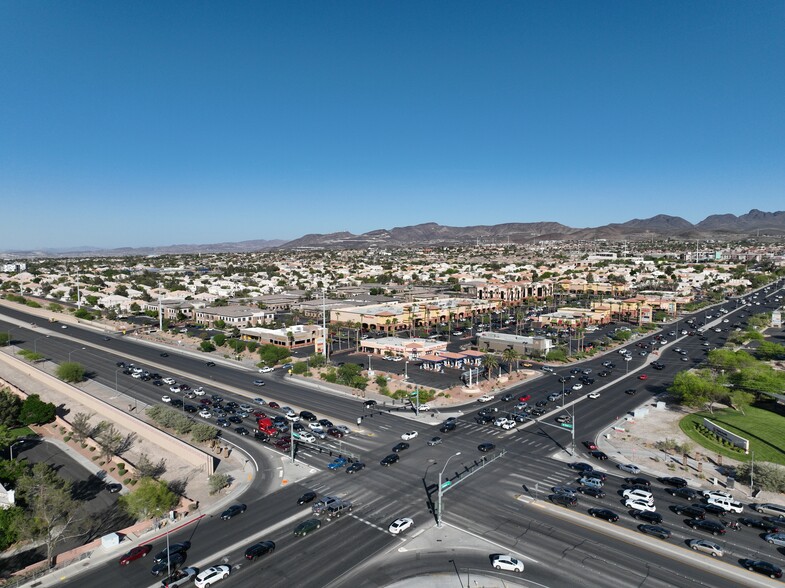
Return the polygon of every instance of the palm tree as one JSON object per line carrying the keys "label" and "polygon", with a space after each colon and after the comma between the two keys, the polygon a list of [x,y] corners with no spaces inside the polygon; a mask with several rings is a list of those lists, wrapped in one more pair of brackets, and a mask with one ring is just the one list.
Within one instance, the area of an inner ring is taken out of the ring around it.
{"label": "palm tree", "polygon": [[516,373],[518,370],[518,361],[520,358],[520,354],[516,350],[511,347],[509,347],[502,352],[502,358],[507,364],[509,368],[514,360],[516,363]]}
{"label": "palm tree", "polygon": [[486,371],[487,378],[489,381],[492,370],[499,366],[499,361],[495,354],[490,353],[486,353],[482,359],[482,364]]}

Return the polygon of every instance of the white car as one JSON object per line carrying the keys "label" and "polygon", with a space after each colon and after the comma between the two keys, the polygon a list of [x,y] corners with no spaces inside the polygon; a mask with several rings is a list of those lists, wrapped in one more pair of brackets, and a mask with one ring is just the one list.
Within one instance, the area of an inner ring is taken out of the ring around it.
{"label": "white car", "polygon": [[206,409],[202,409],[198,414],[203,418],[208,419],[212,418],[212,412]]}
{"label": "white car", "polygon": [[227,578],[230,574],[230,568],[226,565],[220,565],[216,566],[213,566],[197,575],[195,579],[195,584],[196,588],[207,588],[216,582]]}
{"label": "white car", "polygon": [[600,397],[600,393],[595,391],[590,393],[586,396],[591,399],[595,399]]}
{"label": "white car", "polygon": [[493,400],[494,396],[486,394],[481,396],[477,399],[477,401],[482,403],[489,402]]}
{"label": "white car", "polygon": [[259,369],[260,374],[261,373],[269,373],[274,371],[274,368],[272,367],[266,366]]}
{"label": "white car", "polygon": [[397,535],[405,531],[414,526],[414,521],[410,518],[399,518],[394,521],[389,527],[388,531],[392,534]]}
{"label": "white car", "polygon": [[285,406],[280,409],[287,417],[292,417],[297,416],[297,414],[291,407]]}
{"label": "white car", "polygon": [[173,378],[169,377],[165,378],[163,378],[162,382],[167,385],[172,385],[176,383],[176,382]]}
{"label": "white car", "polygon": [[303,441],[311,443],[315,443],[317,439],[316,440],[316,436],[311,433],[307,431],[303,431],[299,433],[299,439]]}
{"label": "white car", "polygon": [[625,489],[623,492],[623,497],[628,499],[637,501],[646,502],[653,504],[654,499],[652,493],[644,490],[636,489]]}
{"label": "white car", "polygon": [[203,396],[205,393],[205,391],[203,387],[199,386],[200,387],[195,388],[192,390],[195,395],[198,396]]}
{"label": "white car", "polygon": [[415,438],[419,435],[417,431],[410,431],[412,432],[408,432],[401,435],[402,440],[407,441]]}
{"label": "white car", "polygon": [[179,385],[172,385],[174,386],[170,386],[169,390],[173,393],[177,393],[180,392],[180,388]]}
{"label": "white car", "polygon": [[140,379],[142,376],[142,372],[135,372],[132,374],[132,378],[136,379]]}
{"label": "white car", "polygon": [[645,502],[647,501],[629,499],[625,501],[625,507],[628,508],[641,511],[655,512],[656,508],[653,503]]}
{"label": "white car", "polygon": [[633,474],[639,474],[641,470],[640,469],[639,467],[633,464],[618,464],[618,468],[622,470],[623,471]]}
{"label": "white car", "polygon": [[501,428],[505,430],[509,430],[515,428],[517,425],[517,421],[508,419],[507,422],[501,425]]}
{"label": "white car", "polygon": [[577,391],[582,389],[583,387],[584,386],[580,383],[576,383],[572,386],[572,390]]}
{"label": "white car", "polygon": [[713,496],[720,497],[733,500],[733,496],[729,492],[720,490],[702,490],[698,492],[704,497],[708,499]]}
{"label": "white car", "polygon": [[507,423],[508,419],[505,417],[499,417],[495,419],[494,424],[496,426],[500,427]]}
{"label": "white car", "polygon": [[510,555],[494,555],[491,562],[494,568],[501,570],[519,572],[524,572],[524,563]]}
{"label": "white car", "polygon": [[167,395],[165,395],[161,397],[162,402],[167,403],[171,403],[171,397]]}
{"label": "white car", "polygon": [[323,432],[323,427],[317,422],[312,422],[308,424],[308,426],[311,431],[315,433],[319,433]]}

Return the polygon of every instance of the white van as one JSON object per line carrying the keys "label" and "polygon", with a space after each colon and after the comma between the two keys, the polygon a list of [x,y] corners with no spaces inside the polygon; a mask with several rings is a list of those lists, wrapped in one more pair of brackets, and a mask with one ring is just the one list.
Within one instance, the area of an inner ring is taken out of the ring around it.
{"label": "white van", "polygon": [[710,496],[707,500],[707,504],[721,507],[727,511],[736,513],[738,514],[743,512],[743,505],[739,502],[726,497],[716,496]]}

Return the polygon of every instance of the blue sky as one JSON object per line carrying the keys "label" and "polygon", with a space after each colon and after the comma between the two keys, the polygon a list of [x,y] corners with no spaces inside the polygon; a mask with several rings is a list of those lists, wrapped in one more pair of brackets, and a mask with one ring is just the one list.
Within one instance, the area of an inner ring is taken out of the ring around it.
{"label": "blue sky", "polygon": [[452,226],[547,221],[582,227],[670,213],[696,223],[710,214],[785,210],[785,4],[778,1],[537,2],[319,1],[308,2],[0,1],[0,250],[84,246],[114,247],[296,238],[306,233],[355,232],[432,222]]}

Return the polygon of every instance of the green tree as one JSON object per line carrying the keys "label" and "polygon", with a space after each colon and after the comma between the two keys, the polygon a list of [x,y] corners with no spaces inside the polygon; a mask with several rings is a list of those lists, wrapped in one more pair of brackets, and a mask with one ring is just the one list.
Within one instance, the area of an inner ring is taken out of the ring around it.
{"label": "green tree", "polygon": [[781,493],[785,492],[785,468],[773,463],[765,462],[746,462],[737,466],[735,472],[735,478],[742,483],[749,485],[751,481],[751,473],[754,477],[755,486],[766,491]]}
{"label": "green tree", "polygon": [[129,310],[133,313],[139,313],[141,310],[141,306],[136,302],[134,302],[130,305]]}
{"label": "green tree", "polygon": [[19,423],[19,416],[21,411],[22,399],[15,394],[8,388],[0,390],[0,425],[4,425],[10,428],[17,426]]}
{"label": "green tree", "polygon": [[215,329],[223,329],[227,326],[226,325],[225,321],[219,319],[214,322]]}
{"label": "green tree", "polygon": [[47,553],[47,560],[51,566],[56,545],[69,539],[82,535],[86,520],[81,504],[72,498],[71,483],[64,480],[47,464],[40,462],[33,465],[28,474],[18,479],[17,489],[26,508],[26,515],[23,523],[18,529],[20,537],[44,542]]}
{"label": "green tree", "polygon": [[191,432],[192,440],[198,443],[205,442],[209,440],[217,438],[218,434],[218,430],[214,427],[205,423],[197,423],[193,425]]}
{"label": "green tree", "polygon": [[83,381],[85,373],[85,368],[77,362],[64,362],[58,366],[56,373],[57,377],[66,382],[73,383],[77,383]]}
{"label": "green tree", "polygon": [[142,453],[137,460],[136,467],[136,475],[137,479],[144,478],[156,479],[161,477],[167,471],[166,460],[162,458],[159,462],[153,462],[146,453]]}
{"label": "green tree", "polygon": [[4,551],[18,540],[19,535],[18,530],[23,523],[24,519],[24,510],[16,505],[4,510],[0,508],[0,551]]}
{"label": "green tree", "polygon": [[133,492],[120,497],[118,501],[126,513],[138,520],[142,520],[154,517],[160,517],[172,510],[179,502],[179,497],[171,490],[166,482],[162,480],[155,480],[151,478],[141,478]]}
{"label": "green tree", "polygon": [[124,437],[112,423],[102,427],[101,432],[97,435],[96,442],[100,450],[100,455],[104,461],[109,461],[113,456],[117,454],[124,444]]}
{"label": "green tree", "polygon": [[226,342],[227,336],[222,333],[218,333],[214,335],[213,335],[212,339],[216,347],[220,347],[224,345]]}
{"label": "green tree", "polygon": [[496,355],[491,353],[485,353],[482,358],[481,362],[486,371],[486,376],[489,381],[493,371],[499,366],[499,362]]}
{"label": "green tree", "polygon": [[291,352],[288,348],[276,346],[276,345],[267,344],[261,346],[258,351],[261,362],[265,365],[270,366],[274,366],[291,356]]}
{"label": "green tree", "polygon": [[9,345],[11,340],[9,334],[5,332],[0,332],[0,346],[4,346]]}
{"label": "green tree", "polygon": [[52,403],[42,401],[37,394],[32,394],[23,401],[19,417],[21,423],[25,425],[29,425],[33,424],[38,425],[51,422],[55,419],[56,413],[56,406]]}
{"label": "green tree", "polygon": [[81,412],[74,415],[74,416],[71,422],[72,432],[72,436],[77,443],[80,443],[92,435],[95,427],[90,422],[94,415],[93,413],[85,413]]}
{"label": "green tree", "polygon": [[516,372],[518,369],[518,363],[520,358],[520,354],[516,350],[512,348],[506,348],[502,353],[502,358],[507,364],[510,371],[514,361],[516,364]]}
{"label": "green tree", "polygon": [[209,494],[213,495],[219,492],[223,489],[229,486],[233,480],[231,476],[227,474],[213,474],[208,477]]}
{"label": "green tree", "polygon": [[209,341],[205,340],[201,342],[199,346],[201,351],[209,353],[215,351],[216,347]]}
{"label": "green tree", "polygon": [[770,360],[781,360],[785,359],[785,346],[772,342],[763,340],[755,351],[756,356],[760,359],[765,361]]}

